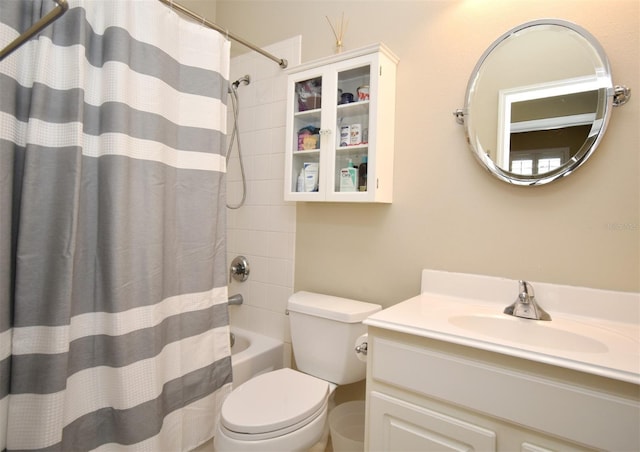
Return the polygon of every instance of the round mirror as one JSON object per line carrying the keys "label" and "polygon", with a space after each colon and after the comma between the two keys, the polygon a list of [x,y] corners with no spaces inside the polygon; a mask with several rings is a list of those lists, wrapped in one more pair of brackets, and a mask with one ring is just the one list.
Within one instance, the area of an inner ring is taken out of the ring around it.
{"label": "round mirror", "polygon": [[608,61],[603,49],[593,36],[575,24],[558,20],[539,20],[520,25],[498,38],[482,56],[475,68],[468,83],[463,116],[468,141],[476,157],[495,176],[509,183],[521,185],[537,185],[551,182],[569,174],[586,161],[596,148],[605,130],[613,102],[614,90]]}

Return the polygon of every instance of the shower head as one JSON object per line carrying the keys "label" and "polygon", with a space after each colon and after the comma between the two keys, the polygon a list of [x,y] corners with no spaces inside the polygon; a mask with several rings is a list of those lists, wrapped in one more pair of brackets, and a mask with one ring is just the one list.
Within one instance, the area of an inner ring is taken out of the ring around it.
{"label": "shower head", "polygon": [[233,87],[237,89],[238,87],[241,83],[247,85],[250,83],[250,75],[246,75],[238,79],[234,82],[232,83]]}

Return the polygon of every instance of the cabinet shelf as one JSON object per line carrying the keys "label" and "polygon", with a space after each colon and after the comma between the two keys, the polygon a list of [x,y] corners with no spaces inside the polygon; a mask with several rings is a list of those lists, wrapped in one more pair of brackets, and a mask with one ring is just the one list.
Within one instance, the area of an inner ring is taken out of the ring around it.
{"label": "cabinet shelf", "polygon": [[367,112],[369,107],[370,101],[360,101],[344,104],[338,104],[337,107],[339,114],[363,114]]}
{"label": "cabinet shelf", "polygon": [[[395,105],[395,92],[397,57],[383,44],[374,45],[307,63],[288,70],[284,197],[287,201],[377,202],[388,203],[392,202]],[[309,164],[317,165],[317,170],[311,167],[318,178],[314,192],[297,191],[300,187],[298,180],[300,176],[305,177],[305,168]],[[357,101],[342,104],[338,103],[340,98],[352,94]],[[356,173],[346,171],[350,162],[358,167]],[[303,140],[306,148],[316,145],[320,149],[300,150]],[[310,131],[317,136],[317,141],[305,137]],[[344,146],[344,143],[357,143],[361,141],[365,143]],[[306,109],[320,104],[320,108]],[[361,93],[367,93],[363,99]]]}
{"label": "cabinet shelf", "polygon": [[320,118],[321,110],[321,109],[317,108],[319,109],[315,109],[298,112],[295,113],[295,117],[298,118],[302,118],[315,117]]}
{"label": "cabinet shelf", "polygon": [[294,152],[294,155],[297,156],[302,156],[317,155],[320,153],[320,149],[313,149],[311,150],[299,150]]}
{"label": "cabinet shelf", "polygon": [[343,152],[358,151],[365,150],[368,148],[368,144],[362,144],[360,145],[341,146],[336,148],[336,152]]}

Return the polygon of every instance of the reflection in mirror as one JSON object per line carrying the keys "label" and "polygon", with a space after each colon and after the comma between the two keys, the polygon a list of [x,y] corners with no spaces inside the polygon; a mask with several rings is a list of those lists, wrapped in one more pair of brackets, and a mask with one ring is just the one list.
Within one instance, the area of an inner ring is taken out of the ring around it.
{"label": "reflection in mirror", "polygon": [[575,81],[563,81],[565,91],[575,91],[561,94],[553,86],[540,89],[531,89],[499,90],[499,123],[498,130],[504,131],[498,138],[498,166],[504,170],[523,175],[540,175],[556,169],[576,158],[584,143],[588,142],[589,136],[597,134],[603,122],[596,117],[599,101],[599,91],[588,84]]}
{"label": "reflection in mirror", "polygon": [[496,40],[480,59],[469,81],[463,114],[468,141],[477,158],[497,177],[508,182],[521,185],[536,185],[553,181],[570,173],[587,159],[596,148],[607,125],[614,92],[609,66],[605,53],[593,36],[574,24],[557,20],[541,20],[528,23],[515,28]]}

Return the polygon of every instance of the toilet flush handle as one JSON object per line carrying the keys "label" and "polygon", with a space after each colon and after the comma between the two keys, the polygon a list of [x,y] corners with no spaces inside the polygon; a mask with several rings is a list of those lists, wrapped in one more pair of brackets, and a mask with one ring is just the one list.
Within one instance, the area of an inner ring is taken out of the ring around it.
{"label": "toilet flush handle", "polygon": [[367,355],[367,350],[368,346],[367,342],[362,342],[362,343],[357,345],[355,348],[356,353]]}

